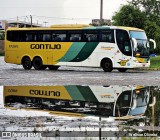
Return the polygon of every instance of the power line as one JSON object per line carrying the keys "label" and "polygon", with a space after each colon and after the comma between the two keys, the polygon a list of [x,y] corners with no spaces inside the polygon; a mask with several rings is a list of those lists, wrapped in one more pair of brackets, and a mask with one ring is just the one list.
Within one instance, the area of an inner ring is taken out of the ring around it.
{"label": "power line", "polygon": [[33,16],[37,18],[41,18],[50,19],[56,19],[69,20],[82,20],[93,19],[91,18],[70,18],[56,17],[52,17],[44,16],[32,15]]}

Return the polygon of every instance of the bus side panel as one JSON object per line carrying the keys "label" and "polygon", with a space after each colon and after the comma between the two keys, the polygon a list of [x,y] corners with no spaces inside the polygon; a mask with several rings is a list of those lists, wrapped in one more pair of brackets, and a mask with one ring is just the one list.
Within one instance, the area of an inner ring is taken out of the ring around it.
{"label": "bus side panel", "polygon": [[[53,49],[51,49],[47,50],[45,55],[42,54],[41,56],[43,57],[44,64],[53,65],[60,65],[59,62],[61,62],[61,65],[66,65],[67,59],[67,57],[65,56],[68,51],[72,45],[72,42],[59,42],[49,43],[48,41],[48,44],[52,44],[51,45]],[[58,48],[55,47],[58,45]]]}
{"label": "bus side panel", "polygon": [[10,63],[17,64],[18,49],[18,47],[17,43],[9,42],[5,41],[5,61],[6,63]]}
{"label": "bus side panel", "polygon": [[[94,52],[97,56],[95,58],[93,54],[90,56],[91,60],[91,61],[95,62],[93,61],[97,61],[97,66],[100,67],[101,66],[101,62],[104,58],[108,58],[112,61],[113,65],[114,68],[114,55],[116,48],[116,44],[112,43],[108,43],[102,42],[103,43],[99,43],[98,47],[96,48]],[[96,59],[98,60],[95,60]]]}

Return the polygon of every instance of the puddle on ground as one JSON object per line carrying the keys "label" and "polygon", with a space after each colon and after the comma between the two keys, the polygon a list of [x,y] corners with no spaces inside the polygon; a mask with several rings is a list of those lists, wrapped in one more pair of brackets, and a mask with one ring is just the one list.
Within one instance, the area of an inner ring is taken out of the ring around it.
{"label": "puddle on ground", "polygon": [[[132,85],[124,86],[113,85],[107,86],[96,86],[74,85],[66,85],[64,86],[0,86],[0,132],[5,132],[0,134],[1,138],[12,137],[16,138],[19,137],[27,137],[30,133],[34,138],[42,136],[47,137],[93,137],[97,138],[102,137],[141,137],[139,136],[148,137],[156,137],[160,136],[160,126],[159,128],[160,120],[160,86],[130,86]],[[40,132],[40,135],[37,133]]]}

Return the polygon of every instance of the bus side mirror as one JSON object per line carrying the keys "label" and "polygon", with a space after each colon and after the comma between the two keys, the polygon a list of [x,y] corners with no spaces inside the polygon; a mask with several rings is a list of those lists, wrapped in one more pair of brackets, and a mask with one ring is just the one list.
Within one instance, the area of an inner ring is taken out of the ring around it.
{"label": "bus side mirror", "polygon": [[152,103],[148,105],[151,107],[155,105],[156,103],[156,97],[153,97]]}
{"label": "bus side mirror", "polygon": [[153,42],[154,46],[154,50],[156,47],[156,43],[153,39],[149,39],[150,42]]}
{"label": "bus side mirror", "polygon": [[135,38],[131,38],[131,39],[133,43],[134,49],[138,48],[137,47],[137,40]]}

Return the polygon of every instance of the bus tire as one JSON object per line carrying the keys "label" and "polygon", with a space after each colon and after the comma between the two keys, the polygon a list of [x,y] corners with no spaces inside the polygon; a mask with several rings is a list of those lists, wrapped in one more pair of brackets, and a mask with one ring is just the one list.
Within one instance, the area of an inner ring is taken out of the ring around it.
{"label": "bus tire", "polygon": [[22,65],[25,70],[30,70],[32,68],[32,64],[31,60],[28,56],[24,56],[26,57],[23,57],[22,61]]}
{"label": "bus tire", "polygon": [[35,57],[33,60],[33,66],[35,70],[42,70],[44,65],[43,66],[42,59],[39,57]]}
{"label": "bus tire", "polygon": [[127,68],[118,68],[118,71],[121,72],[126,72],[127,70]]}
{"label": "bus tire", "polygon": [[59,67],[60,66],[48,65],[49,70],[57,70]]}
{"label": "bus tire", "polygon": [[111,72],[113,69],[113,65],[111,60],[109,59],[103,59],[101,63],[101,65],[102,69],[106,72]]}

